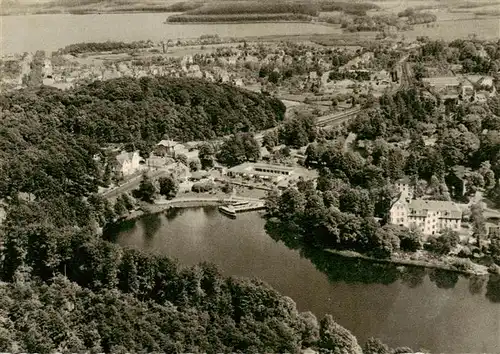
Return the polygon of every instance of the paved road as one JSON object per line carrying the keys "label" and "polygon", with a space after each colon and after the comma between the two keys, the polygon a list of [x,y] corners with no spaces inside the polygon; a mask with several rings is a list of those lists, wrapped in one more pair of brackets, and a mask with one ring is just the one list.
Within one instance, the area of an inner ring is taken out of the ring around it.
{"label": "paved road", "polygon": [[155,204],[164,206],[165,205],[186,202],[191,202],[218,201],[222,199],[226,201],[228,200],[241,201],[248,201],[253,202],[262,201],[262,199],[256,198],[237,196],[232,196],[223,198],[219,197],[211,197],[201,196],[199,197],[181,197],[170,200],[161,200],[155,201]]}
{"label": "paved road", "polygon": [[[117,187],[102,193],[103,196],[108,199],[114,198],[121,194],[129,192],[137,188],[142,178],[142,174],[129,180],[123,184]],[[170,171],[166,169],[161,169],[163,170],[152,171],[148,173],[148,176],[152,178],[157,178],[163,175],[166,175],[170,173]]]}

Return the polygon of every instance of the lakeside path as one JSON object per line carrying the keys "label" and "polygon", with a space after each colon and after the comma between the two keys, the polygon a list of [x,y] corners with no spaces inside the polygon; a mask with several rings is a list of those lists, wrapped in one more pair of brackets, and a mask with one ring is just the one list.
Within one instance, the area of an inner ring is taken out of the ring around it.
{"label": "lakeside path", "polygon": [[[329,253],[348,258],[360,259],[378,263],[393,264],[395,265],[419,267],[449,271],[467,275],[486,276],[489,274],[488,267],[474,263],[470,263],[473,265],[473,269],[467,270],[458,269],[451,264],[449,264],[444,261],[430,261],[421,259],[419,260],[413,260],[397,258],[393,257],[388,259],[382,259],[366,256],[353,251],[340,251],[329,249],[324,250]],[[452,258],[448,257],[447,259],[452,261],[460,258]]]}
{"label": "lakeside path", "polygon": [[262,199],[256,198],[239,196],[225,197],[213,197],[202,195],[198,197],[179,197],[169,200],[158,200],[153,204],[149,204],[145,207],[146,211],[140,210],[132,212],[125,219],[130,220],[138,218],[146,214],[155,214],[171,208],[187,208],[209,206],[225,205],[232,201],[262,202]]}

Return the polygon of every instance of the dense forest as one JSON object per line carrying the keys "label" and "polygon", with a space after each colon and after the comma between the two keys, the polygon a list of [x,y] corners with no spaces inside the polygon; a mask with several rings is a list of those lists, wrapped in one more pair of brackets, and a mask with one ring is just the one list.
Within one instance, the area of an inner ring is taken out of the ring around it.
{"label": "dense forest", "polygon": [[[178,139],[205,138],[239,130],[260,129],[271,126],[283,118],[284,108],[278,101],[225,86],[206,84],[190,80],[123,79],[96,83],[65,92],[45,88],[3,95],[0,100],[2,111],[0,133],[0,195],[8,212],[0,230],[3,247],[0,266],[2,323],[0,333],[0,350],[7,352],[21,351],[47,353],[56,351],[129,352],[245,352],[298,353],[300,349],[311,347],[326,353],[361,353],[362,349],[352,334],[340,326],[328,315],[319,321],[310,313],[299,313],[291,299],[282,296],[261,281],[222,277],[213,266],[205,264],[185,269],[170,259],[120,247],[103,239],[96,230],[113,220],[114,213],[110,202],[96,194],[98,184],[102,182],[103,166],[94,158],[108,142],[139,144],[161,138],[167,132]],[[379,353],[372,348],[384,348],[384,353],[409,352],[406,348],[394,352],[376,340],[370,340],[364,353]]]}
{"label": "dense forest", "polygon": [[[256,280],[223,278],[214,267],[206,264],[183,270],[167,258],[151,256],[134,250],[128,250],[99,239],[86,231],[63,231],[26,221],[28,225],[8,227],[6,231],[6,257],[2,269],[2,278],[12,283],[3,285],[1,307],[6,320],[3,324],[1,349],[5,351],[51,352],[58,351],[79,351],[91,349],[98,352],[166,352],[171,353],[194,352],[297,352],[301,347],[333,345],[344,353],[361,353],[355,338],[327,316],[320,322],[310,313],[298,313],[292,300],[282,296],[268,286]],[[32,276],[44,281],[27,280],[30,269]],[[15,252],[20,249],[27,250],[23,255]],[[58,276],[54,278],[54,274],[65,274],[67,277]]]}
{"label": "dense forest", "polygon": [[18,192],[31,193],[40,198],[53,198],[60,195],[85,195],[96,191],[102,176],[102,170],[93,158],[105,144],[116,143],[125,145],[127,149],[139,149],[143,155],[149,154],[153,146],[165,137],[182,141],[214,138],[241,131],[245,132],[270,128],[283,119],[285,108],[281,102],[275,99],[229,86],[204,83],[200,81],[158,78],[154,79],[147,78],[139,79],[125,78],[103,82],[97,82],[66,91],[43,87],[33,91],[19,91],[3,95],[0,99],[2,114],[0,133],[0,198],[17,197]]}
{"label": "dense forest", "polygon": [[127,43],[123,42],[111,41],[107,41],[105,42],[91,42],[77,43],[69,45],[59,50],[60,53],[65,54],[77,54],[89,52],[121,51],[132,50],[147,48],[152,46],[152,42],[145,41],[131,42]]}
{"label": "dense forest", "polygon": [[[329,12],[336,11],[355,16],[366,16],[367,11],[376,9],[379,7],[372,3],[360,3],[320,1],[315,2],[291,1],[271,1],[267,2],[251,1],[224,1],[220,2],[212,2],[199,5],[181,14],[171,16],[167,18],[167,22],[208,22],[227,21],[236,22],[259,21],[309,21],[315,17],[318,17],[321,12]],[[184,8],[183,4],[179,2],[179,8]]]}

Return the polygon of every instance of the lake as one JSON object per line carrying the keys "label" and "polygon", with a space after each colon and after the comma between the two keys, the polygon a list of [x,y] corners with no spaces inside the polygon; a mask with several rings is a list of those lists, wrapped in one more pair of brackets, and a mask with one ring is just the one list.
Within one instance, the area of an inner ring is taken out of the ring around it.
{"label": "lake", "polygon": [[236,37],[278,35],[317,34],[340,33],[340,29],[336,27],[305,23],[259,23],[237,24],[164,24],[165,19],[171,14],[163,13],[136,13],[130,14],[73,15],[59,14],[18,16],[0,16],[1,35],[0,46],[4,54],[42,50],[54,51],[67,45],[80,42],[122,41],[127,42],[145,40],[161,41],[170,39],[197,38],[202,35],[218,35],[222,37]]}
{"label": "lake", "polygon": [[363,261],[348,259],[317,251],[300,251],[290,249],[282,243],[274,241],[264,230],[265,220],[256,213],[240,214],[237,219],[230,219],[221,214],[213,207],[206,208],[173,209],[162,214],[146,216],[136,221],[130,221],[120,225],[119,229],[109,233],[120,245],[134,247],[176,258],[180,264],[188,266],[204,261],[215,263],[225,275],[256,277],[268,283],[281,293],[294,299],[300,311],[310,310],[319,317],[327,313],[331,313],[337,322],[353,332],[361,343],[372,336],[377,337],[392,346],[409,346],[415,349],[425,349],[435,352],[463,353],[468,352],[497,352],[500,347],[500,277],[481,278],[477,277],[467,278],[454,273],[416,268],[398,268],[387,265],[376,265]]}

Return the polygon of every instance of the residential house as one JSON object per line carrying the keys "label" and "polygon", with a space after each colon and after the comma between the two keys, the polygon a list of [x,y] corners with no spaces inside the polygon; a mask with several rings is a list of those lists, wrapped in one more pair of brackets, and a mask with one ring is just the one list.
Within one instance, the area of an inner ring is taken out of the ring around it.
{"label": "residential house", "polygon": [[261,147],[260,151],[260,155],[263,160],[270,160],[268,159],[272,156],[271,155],[267,148],[265,147]]}
{"label": "residential house", "polygon": [[475,80],[477,78],[476,77],[471,75],[469,78],[472,82],[473,80],[477,86],[483,87],[485,88],[494,90],[495,89],[494,80],[492,76],[480,76],[479,79]]}
{"label": "residential house", "polygon": [[470,172],[470,169],[463,166],[455,166],[445,175],[445,183],[447,186],[451,197],[455,199],[460,199],[465,195],[466,191],[467,181],[467,177]]}
{"label": "residential house", "polygon": [[495,236],[499,236],[500,234],[500,225],[494,223],[488,222],[485,223],[485,224],[487,235],[490,237]]}
{"label": "residential house", "polygon": [[458,73],[462,71],[463,67],[463,65],[461,64],[451,64],[450,66],[450,70],[454,73]]}
{"label": "residential house", "polygon": [[391,208],[390,213],[390,222],[393,224],[408,227],[417,227],[424,235],[432,235],[437,234],[441,231],[448,228],[457,231],[461,229],[462,211],[455,202],[417,199],[408,202],[400,198]]}
{"label": "residential house", "polygon": [[167,160],[165,157],[152,155],[147,159],[146,160],[146,165],[150,168],[152,168],[157,169],[165,166],[167,161]]}
{"label": "residential house", "polygon": [[414,187],[409,177],[405,176],[395,182],[395,186],[397,190],[398,190],[400,194],[400,198],[407,201],[413,199],[414,195]]}
{"label": "residential house", "polygon": [[204,170],[202,170],[198,171],[192,172],[190,178],[189,176],[189,180],[194,181],[199,181],[210,177],[210,173]]}
{"label": "residential house", "polygon": [[340,68],[345,70],[359,68],[364,66],[374,59],[374,53],[372,52],[367,52],[365,53],[352,59],[347,63],[343,66]]}
{"label": "residential house", "polygon": [[243,87],[244,85],[243,80],[240,78],[233,78],[232,80],[232,84],[235,86],[239,87]]}
{"label": "residential house", "polygon": [[44,61],[42,68],[42,74],[44,78],[52,78],[53,73],[53,69],[51,60],[47,58]]}
{"label": "residential house", "polygon": [[117,164],[117,170],[121,175],[122,177],[130,175],[136,172],[141,168],[141,164],[144,164],[144,159],[139,155],[138,150],[134,152],[122,152],[116,156]]}
{"label": "residential house", "polygon": [[171,140],[161,140],[157,145],[155,149],[155,153],[157,152],[161,154],[161,153],[173,156],[173,155],[182,153],[185,149],[184,145],[175,141]]}
{"label": "residential house", "polygon": [[225,175],[227,172],[227,168],[216,161],[214,161],[213,167],[213,171],[214,170],[220,173],[220,174]]}
{"label": "residential house", "polygon": [[309,80],[316,80],[318,79],[318,75],[316,71],[311,71],[309,74]]}
{"label": "residential house", "polygon": [[182,181],[187,181],[187,180],[191,175],[191,173],[189,167],[181,163],[177,162],[170,170],[171,172],[177,180]]}

